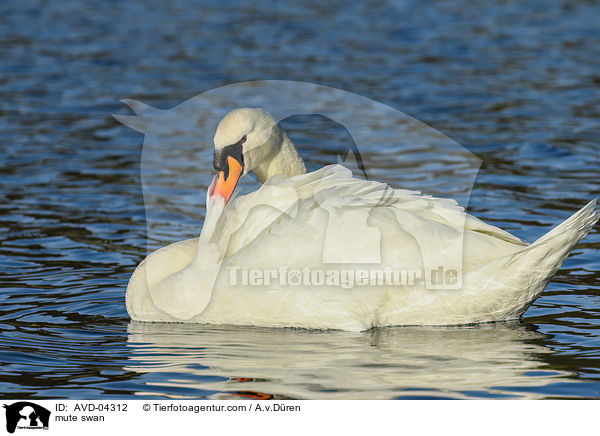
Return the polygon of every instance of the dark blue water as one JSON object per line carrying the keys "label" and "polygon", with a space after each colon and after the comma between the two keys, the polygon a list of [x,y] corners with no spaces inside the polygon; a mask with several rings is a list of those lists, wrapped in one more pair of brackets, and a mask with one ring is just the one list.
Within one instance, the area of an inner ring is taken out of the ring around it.
{"label": "dark blue water", "polygon": [[[0,395],[6,398],[228,398],[261,396],[276,398],[600,398],[600,232],[598,225],[575,249],[546,291],[524,315],[522,322],[455,328],[423,329],[394,328],[362,333],[324,332],[130,323],[123,303],[127,280],[149,248],[162,246],[202,219],[202,213],[172,206],[165,218],[167,231],[148,237],[140,173],[143,136],[117,122],[111,114],[131,114],[118,100],[129,97],[166,110],[206,90],[241,81],[275,79],[309,82],[344,89],[402,110],[454,139],[483,160],[469,203],[469,212],[530,242],[600,193],[600,3],[592,1],[492,1],[484,6],[463,0],[434,4],[416,1],[334,2],[284,2],[98,1],[5,1],[0,4],[0,173],[0,315],[1,343]],[[318,117],[297,117],[284,124],[309,162],[327,164],[328,151],[348,141],[347,131]],[[369,158],[370,170],[380,178],[397,178],[406,162],[384,149]],[[176,202],[186,188],[161,178],[159,185]],[[444,168],[429,164],[425,175],[443,177]],[[212,169],[198,166],[199,177],[208,185]]]}

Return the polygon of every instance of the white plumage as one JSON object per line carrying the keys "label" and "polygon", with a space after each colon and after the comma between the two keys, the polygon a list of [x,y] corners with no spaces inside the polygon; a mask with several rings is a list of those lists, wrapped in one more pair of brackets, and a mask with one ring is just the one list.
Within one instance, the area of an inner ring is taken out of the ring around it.
{"label": "white plumage", "polygon": [[[570,218],[531,245],[504,231],[468,215],[455,201],[427,196],[414,191],[391,189],[386,184],[354,178],[349,170],[340,165],[332,165],[308,174],[292,143],[266,112],[255,109],[237,109],[226,116],[218,127],[215,142],[217,149],[247,136],[243,151],[245,173],[253,170],[263,184],[256,192],[232,199],[226,206],[220,196],[207,196],[207,214],[200,237],[172,244],[153,253],[138,266],[127,287],[127,309],[132,319],[141,321],[184,322],[326,329],[362,330],[377,326],[402,325],[448,325],[517,319],[540,294],[578,240],[585,236],[598,218],[595,199]],[[459,278],[458,286],[434,287],[422,282],[395,284],[315,285],[304,280],[297,284],[265,283],[265,275],[279,273],[277,279],[291,271],[324,271],[338,277],[349,270],[401,270],[430,272],[441,266],[456,270]],[[263,276],[260,284],[244,282],[239,274],[248,270],[261,271]]]}

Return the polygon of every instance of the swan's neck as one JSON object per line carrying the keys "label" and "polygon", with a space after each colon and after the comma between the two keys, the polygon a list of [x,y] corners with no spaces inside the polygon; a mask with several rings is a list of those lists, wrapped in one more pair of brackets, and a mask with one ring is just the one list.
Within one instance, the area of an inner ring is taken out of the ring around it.
{"label": "swan's neck", "polygon": [[281,145],[275,154],[270,157],[270,159],[265,159],[260,165],[252,170],[261,184],[268,180],[271,177],[278,174],[284,174],[287,178],[306,173],[306,168],[302,159],[299,155],[293,143],[285,133],[282,133],[282,138]]}

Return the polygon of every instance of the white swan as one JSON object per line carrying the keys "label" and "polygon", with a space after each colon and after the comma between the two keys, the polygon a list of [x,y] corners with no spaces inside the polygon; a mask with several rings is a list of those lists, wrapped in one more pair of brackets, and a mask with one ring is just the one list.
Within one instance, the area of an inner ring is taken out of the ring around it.
{"label": "white swan", "polygon": [[[225,116],[216,130],[214,163],[219,175],[208,190],[206,219],[199,238],[174,243],[149,255],[136,269],[129,282],[126,295],[127,310],[134,321],[183,322],[325,329],[362,330],[378,326],[403,325],[451,325],[517,319],[539,295],[577,242],[586,235],[598,218],[596,199],[531,245],[467,214],[455,201],[427,196],[413,191],[393,189],[382,183],[354,178],[347,168],[334,164],[308,174],[293,144],[268,113],[256,108],[235,109]],[[230,198],[239,178],[252,170],[262,184],[260,189],[246,196]]]}

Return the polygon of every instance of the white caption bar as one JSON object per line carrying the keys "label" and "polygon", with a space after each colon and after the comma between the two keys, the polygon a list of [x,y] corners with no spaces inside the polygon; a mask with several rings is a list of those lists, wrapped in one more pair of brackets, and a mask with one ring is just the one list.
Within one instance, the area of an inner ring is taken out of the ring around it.
{"label": "white caption bar", "polygon": [[265,429],[277,429],[293,435],[310,431],[316,434],[374,434],[378,432],[385,434],[428,435],[504,435],[516,432],[547,435],[586,434],[597,431],[596,414],[598,407],[597,401],[421,401],[251,401],[151,400],[99,401],[71,400],[62,401],[36,400],[4,400],[3,423],[5,434],[40,436],[53,435],[115,435],[131,433],[147,436],[177,434],[215,434],[211,430],[254,434]]}

